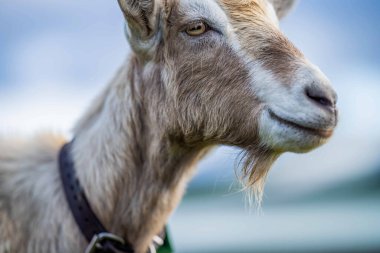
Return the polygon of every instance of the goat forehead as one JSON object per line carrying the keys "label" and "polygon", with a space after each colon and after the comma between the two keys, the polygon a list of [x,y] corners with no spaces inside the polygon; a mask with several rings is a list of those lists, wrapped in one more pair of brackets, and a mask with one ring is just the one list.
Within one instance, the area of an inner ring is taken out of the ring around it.
{"label": "goat forehead", "polygon": [[267,0],[171,0],[171,3],[176,6],[176,10],[181,18],[182,22],[190,22],[194,20],[201,19],[207,20],[212,23],[213,26],[221,31],[228,37],[233,40],[235,37],[234,33],[238,30],[245,29],[247,26],[251,28],[258,25],[260,31],[267,31],[266,27],[270,29],[269,27],[278,26],[278,20],[273,7]]}
{"label": "goat forehead", "polygon": [[202,17],[212,20],[210,21],[226,22],[229,20],[223,10],[216,1],[218,0],[179,0],[179,11],[184,14],[190,18],[196,19],[199,18],[204,18]]}
{"label": "goat forehead", "polygon": [[245,30],[247,27],[251,32],[253,28],[258,30],[256,31],[267,33],[267,31],[273,31],[273,28],[278,28],[278,19],[271,3],[267,0],[170,0],[178,7],[174,9],[178,11],[179,16],[184,18],[188,22],[198,19],[204,19],[213,23],[213,25],[229,37],[236,37],[231,35],[239,30]]}
{"label": "goat forehead", "polygon": [[278,21],[274,10],[271,4],[266,0],[176,0],[171,2],[180,6],[180,11],[185,11],[188,15],[192,15],[196,16],[201,15],[205,15],[214,17],[222,19],[226,17],[226,15],[234,17],[238,16],[243,17],[247,19],[257,18],[259,16],[266,16],[270,18],[273,22],[277,23]]}
{"label": "goat forehead", "polygon": [[247,23],[247,25],[251,25],[256,23],[259,21],[266,21],[260,24],[262,25],[266,23],[270,23],[278,27],[278,19],[274,10],[273,6],[266,0],[217,0],[220,4],[228,13],[230,18],[234,21],[238,21],[241,23]]}
{"label": "goat forehead", "polygon": [[[298,57],[303,56],[284,35],[283,35],[278,26],[278,19],[272,4],[267,0],[217,0],[228,15],[229,21],[233,28],[242,47],[247,49],[253,55],[258,57],[257,53],[265,53],[261,56],[268,58],[274,58],[267,56],[274,55],[285,59],[285,56],[291,56]],[[267,53],[269,49],[270,54],[265,54]]]}

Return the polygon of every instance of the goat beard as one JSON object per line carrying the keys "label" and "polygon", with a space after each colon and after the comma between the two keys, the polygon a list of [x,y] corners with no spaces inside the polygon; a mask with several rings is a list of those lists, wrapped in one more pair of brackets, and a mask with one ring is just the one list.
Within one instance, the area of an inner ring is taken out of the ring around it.
{"label": "goat beard", "polygon": [[264,188],[266,179],[269,171],[273,164],[277,159],[281,155],[271,150],[266,148],[260,147],[252,147],[254,148],[249,148],[243,153],[243,157],[241,165],[241,174],[240,178],[244,190],[246,190],[249,203],[251,207],[254,203],[259,210],[263,199]]}

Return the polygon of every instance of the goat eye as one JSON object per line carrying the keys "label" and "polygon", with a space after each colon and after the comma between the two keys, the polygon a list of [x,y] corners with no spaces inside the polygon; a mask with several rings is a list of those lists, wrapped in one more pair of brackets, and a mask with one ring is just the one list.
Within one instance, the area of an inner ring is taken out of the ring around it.
{"label": "goat eye", "polygon": [[198,22],[191,24],[187,27],[186,32],[189,36],[199,36],[203,34],[207,31],[207,25],[203,22]]}

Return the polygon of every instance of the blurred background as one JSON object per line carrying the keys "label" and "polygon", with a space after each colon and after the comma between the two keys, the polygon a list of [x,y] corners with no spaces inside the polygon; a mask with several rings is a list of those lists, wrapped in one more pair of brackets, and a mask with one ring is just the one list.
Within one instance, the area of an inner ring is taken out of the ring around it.
{"label": "blurred background", "polygon": [[[170,229],[173,242],[177,253],[216,252],[223,253],[264,252],[380,252],[380,32],[380,0],[300,0],[293,12],[280,23],[283,30],[308,58],[319,66],[331,80],[339,95],[340,123],[334,137],[328,144],[313,152],[305,155],[285,154],[277,162],[269,175],[262,212],[252,211],[247,205],[244,193],[240,192],[234,169],[240,150],[222,146],[201,163],[198,173],[191,183],[183,201],[170,220]],[[91,100],[112,77],[125,58],[129,48],[123,34],[123,20],[116,1],[102,1],[0,0],[0,135],[29,135],[39,131],[48,130],[70,135],[70,129],[87,107]]]}

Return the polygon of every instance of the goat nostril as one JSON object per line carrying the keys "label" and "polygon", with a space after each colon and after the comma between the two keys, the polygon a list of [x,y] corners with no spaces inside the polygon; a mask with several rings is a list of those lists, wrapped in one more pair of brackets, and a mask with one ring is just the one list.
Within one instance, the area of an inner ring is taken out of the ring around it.
{"label": "goat nostril", "polygon": [[334,96],[329,96],[328,91],[325,91],[318,87],[314,86],[310,87],[309,86],[306,90],[306,94],[309,99],[320,105],[324,107],[329,107],[331,108],[335,106],[335,100],[336,99],[332,98]]}
{"label": "goat nostril", "polygon": [[320,104],[326,106],[332,106],[332,104],[328,99],[321,97],[315,97],[311,99],[315,100]]}

